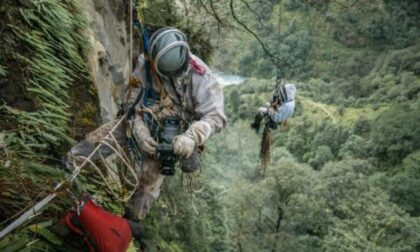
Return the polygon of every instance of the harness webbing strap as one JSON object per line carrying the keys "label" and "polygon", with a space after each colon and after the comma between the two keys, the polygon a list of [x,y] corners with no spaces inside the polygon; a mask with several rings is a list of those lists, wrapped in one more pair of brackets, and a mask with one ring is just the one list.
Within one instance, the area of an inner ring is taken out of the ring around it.
{"label": "harness webbing strap", "polygon": [[89,248],[89,252],[94,252],[99,251],[98,247],[95,240],[92,237],[87,231],[85,227],[83,225],[78,218],[77,214],[72,214],[66,215],[65,219],[67,226],[74,232],[82,236],[85,243]]}

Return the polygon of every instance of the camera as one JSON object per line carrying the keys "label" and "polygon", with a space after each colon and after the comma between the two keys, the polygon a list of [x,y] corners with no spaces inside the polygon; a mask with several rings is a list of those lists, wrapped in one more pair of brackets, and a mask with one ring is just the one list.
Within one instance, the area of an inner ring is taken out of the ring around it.
{"label": "camera", "polygon": [[[169,117],[164,120],[163,125],[157,131],[157,138],[159,144],[157,148],[158,159],[161,163],[160,174],[167,176],[173,176],[175,173],[175,166],[179,159],[173,152],[173,139],[178,135],[182,133],[182,130],[180,122],[177,117]],[[185,159],[181,159],[181,168],[183,172],[190,173],[196,171],[200,165],[199,154],[198,148],[196,147],[193,153],[190,157]]]}
{"label": "camera", "polygon": [[158,132],[158,139],[159,145],[157,149],[158,154],[158,158],[161,162],[161,166],[160,171],[161,174],[167,176],[171,176],[175,174],[175,165],[178,160],[175,154],[174,156],[172,143],[174,138],[181,133],[181,129],[179,120],[175,117],[170,117],[165,120],[163,126]]}

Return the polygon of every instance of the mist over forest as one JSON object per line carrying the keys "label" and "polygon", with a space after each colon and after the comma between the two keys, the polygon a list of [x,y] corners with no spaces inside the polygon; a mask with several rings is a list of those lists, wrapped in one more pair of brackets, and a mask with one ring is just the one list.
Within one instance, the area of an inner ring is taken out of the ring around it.
{"label": "mist over forest", "polygon": [[[215,71],[244,77],[242,84],[223,86],[228,125],[222,132],[211,137],[205,147],[200,170],[192,175],[184,174],[177,168],[175,176],[165,178],[160,197],[145,220],[147,251],[401,251],[420,251],[420,3],[416,0],[230,0],[226,1],[212,0],[142,0],[133,2],[146,28],[154,32],[158,27],[172,26],[186,32],[192,52],[201,58]],[[69,1],[47,0],[1,0],[0,10],[0,101],[0,231],[24,209],[33,205],[50,192],[68,172],[62,168],[62,158],[71,147],[88,133],[116,115],[123,88],[127,83],[132,64],[129,56],[130,34],[129,1],[107,0],[79,0]],[[0,241],[0,251],[77,251],[74,244],[63,240],[54,232],[53,227],[72,206],[72,198],[61,196],[53,200],[43,212]],[[296,109],[287,129],[280,127],[274,132],[270,163],[266,169],[262,168],[259,159],[261,136],[249,128],[258,108],[270,100],[275,89],[277,76],[297,86]],[[104,209],[122,215],[130,188],[126,183],[114,184],[91,167],[83,170],[71,189],[76,195],[87,190]],[[133,58],[142,52],[143,46],[134,29]],[[135,244],[128,251],[136,251]]]}

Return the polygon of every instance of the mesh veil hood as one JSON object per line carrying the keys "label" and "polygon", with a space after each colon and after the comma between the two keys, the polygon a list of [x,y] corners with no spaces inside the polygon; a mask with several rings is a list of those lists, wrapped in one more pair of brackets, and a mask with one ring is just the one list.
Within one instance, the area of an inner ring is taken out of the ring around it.
{"label": "mesh veil hood", "polygon": [[178,30],[174,28],[164,28],[156,31],[150,39],[150,55],[155,65],[155,67],[159,75],[167,76],[171,76],[176,75],[185,70],[188,64],[189,54],[189,48],[185,34]]}

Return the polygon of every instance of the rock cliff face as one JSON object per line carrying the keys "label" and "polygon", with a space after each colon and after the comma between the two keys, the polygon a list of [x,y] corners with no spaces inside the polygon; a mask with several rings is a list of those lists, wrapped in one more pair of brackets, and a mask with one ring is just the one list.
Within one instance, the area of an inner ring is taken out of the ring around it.
{"label": "rock cliff face", "polygon": [[114,117],[118,110],[118,102],[122,94],[122,90],[131,71],[130,56],[129,16],[129,6],[128,1],[114,0],[84,0],[84,5],[88,16],[90,29],[88,32],[93,49],[88,57],[88,62],[94,82],[97,88],[100,104],[102,121],[105,122],[110,120]]}

